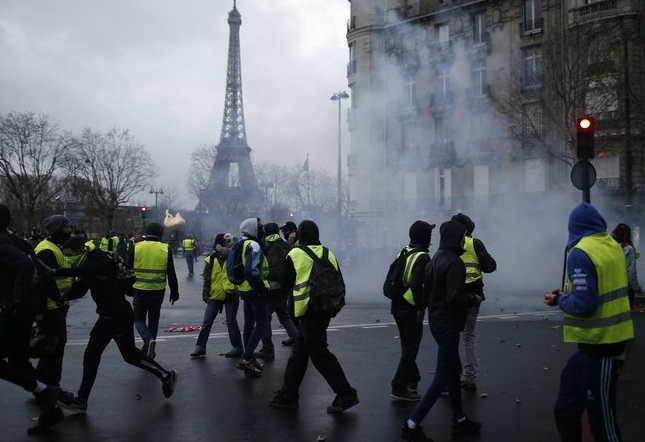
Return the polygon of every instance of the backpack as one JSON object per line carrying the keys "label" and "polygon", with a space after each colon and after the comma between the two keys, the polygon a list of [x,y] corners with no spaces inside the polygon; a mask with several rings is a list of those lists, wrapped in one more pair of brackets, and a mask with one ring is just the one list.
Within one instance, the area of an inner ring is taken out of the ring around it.
{"label": "backpack", "polygon": [[383,285],[383,295],[389,299],[401,299],[407,290],[409,286],[406,286],[403,280],[407,259],[415,250],[407,250],[404,248],[390,266]]}
{"label": "backpack", "polygon": [[239,240],[232,248],[226,262],[226,271],[229,281],[233,284],[238,285],[244,282],[245,279],[244,266],[242,259],[245,249],[246,240]]}
{"label": "backpack", "polygon": [[133,296],[133,286],[136,281],[136,275],[133,269],[129,267],[123,257],[115,251],[105,252],[113,263],[115,270],[117,286],[122,293],[127,296]]}
{"label": "backpack", "polygon": [[313,260],[313,263],[309,279],[309,306],[315,311],[324,312],[329,313],[331,317],[335,317],[345,304],[345,284],[341,273],[334,266],[329,259],[329,250],[323,246],[323,253],[320,259],[308,246],[297,246],[302,250]]}
{"label": "backpack", "polygon": [[276,281],[280,282],[284,271],[285,259],[288,253],[288,251],[280,241],[276,241],[268,244],[265,248],[265,253],[269,266],[269,271],[266,277],[267,281]]}

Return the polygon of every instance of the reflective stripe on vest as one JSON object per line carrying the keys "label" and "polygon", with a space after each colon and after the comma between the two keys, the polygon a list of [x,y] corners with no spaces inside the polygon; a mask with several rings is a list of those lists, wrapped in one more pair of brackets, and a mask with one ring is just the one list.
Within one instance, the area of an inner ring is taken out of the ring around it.
{"label": "reflective stripe on vest", "polygon": [[466,276],[465,283],[468,284],[482,279],[482,274],[480,268],[479,259],[475,251],[473,238],[469,236],[464,236],[464,247],[465,251],[460,257],[464,263],[466,268]]}
{"label": "reflective stripe on vest", "polygon": [[[269,265],[266,258],[263,253],[262,256],[263,258],[261,266],[261,273],[263,280],[264,286],[269,289],[269,284],[266,278],[269,272]],[[245,239],[242,248],[242,262],[245,269],[246,267],[246,252],[251,242],[256,242],[249,239]],[[246,279],[242,283],[238,285],[239,291],[244,292],[249,292],[253,290],[251,286]]]}
{"label": "reflective stripe on vest", "polygon": [[[412,277],[412,271],[417,260],[421,255],[427,252],[418,251],[416,252],[412,252],[406,259],[406,263],[402,277],[403,283],[407,288],[402,298],[411,305],[416,306],[413,295],[412,290],[410,286]],[[406,247],[405,251],[408,252],[412,248]]]}
{"label": "reflective stripe on vest", "polygon": [[[292,294],[294,302],[294,317],[302,317],[306,312],[308,308],[310,287],[309,289],[309,280],[314,261],[304,251],[297,247],[290,250],[287,256],[291,257],[294,267],[296,275]],[[323,255],[323,245],[313,245],[308,247],[321,259]],[[327,257],[334,267],[338,270],[338,264],[335,256],[330,250]]]}
{"label": "reflective stripe on vest", "polygon": [[150,291],[157,290],[163,290],[166,286],[166,272],[168,264],[168,259],[169,249],[167,244],[156,241],[143,241],[135,244],[134,261],[134,269],[136,276],[136,283],[132,286],[136,289]]}
{"label": "reflective stripe on vest", "polygon": [[[599,304],[593,315],[589,317],[579,317],[564,313],[564,341],[589,344],[607,344],[625,341],[634,337],[633,323],[631,317],[628,297],[626,261],[620,246],[606,231],[582,238],[574,248],[580,249],[587,254],[593,263],[598,277],[598,284]],[[566,292],[570,294],[571,282],[568,279]]]}
{"label": "reflective stripe on vest", "polygon": [[[53,252],[54,254],[59,268],[71,268],[70,260],[66,258],[59,246],[47,239],[45,239],[38,244],[35,249],[35,253],[38,255],[41,251],[49,250]],[[72,286],[72,277],[55,276],[55,280],[56,284],[60,292],[61,292]],[[51,310],[61,307],[52,298],[52,297],[48,295],[46,307],[47,310]],[[68,303],[64,304],[68,306]]]}

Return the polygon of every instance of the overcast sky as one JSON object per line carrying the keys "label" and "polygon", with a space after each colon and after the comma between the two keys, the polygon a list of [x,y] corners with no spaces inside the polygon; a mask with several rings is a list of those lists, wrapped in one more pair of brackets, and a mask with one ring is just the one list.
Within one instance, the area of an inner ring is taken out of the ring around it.
{"label": "overcast sky", "polygon": [[[33,111],[46,114],[63,128],[77,132],[84,126],[105,132],[114,126],[130,129],[135,137],[153,156],[159,175],[153,183],[154,187],[174,186],[180,198],[189,198],[186,182],[191,151],[203,145],[217,143],[220,136],[224,99],[229,32],[228,13],[233,8],[233,0],[1,0],[0,5],[0,113]],[[311,168],[324,167],[335,175],[337,156],[338,104],[329,100],[332,93],[347,90],[346,69],[348,54],[345,35],[350,6],[348,0],[237,0],[237,8],[243,18],[240,32],[244,107],[247,136],[254,160],[294,165],[303,163],[309,152]],[[345,115],[343,110],[344,154],[347,150]],[[142,195],[137,201],[153,203],[153,195]]]}

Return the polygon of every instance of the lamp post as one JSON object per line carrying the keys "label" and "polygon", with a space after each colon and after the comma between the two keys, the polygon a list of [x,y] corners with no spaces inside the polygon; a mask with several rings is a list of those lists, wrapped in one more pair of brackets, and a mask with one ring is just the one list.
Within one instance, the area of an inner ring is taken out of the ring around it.
{"label": "lamp post", "polygon": [[155,219],[159,220],[158,219],[158,196],[159,194],[163,195],[164,193],[163,189],[157,189],[151,188],[149,192],[150,194],[154,194],[155,196]]}
{"label": "lamp post", "polygon": [[341,153],[341,103],[343,99],[349,98],[349,94],[345,91],[341,91],[333,94],[330,98],[330,100],[338,102],[338,141],[337,186],[337,200],[338,222],[338,235],[340,235],[342,231],[342,196]]}

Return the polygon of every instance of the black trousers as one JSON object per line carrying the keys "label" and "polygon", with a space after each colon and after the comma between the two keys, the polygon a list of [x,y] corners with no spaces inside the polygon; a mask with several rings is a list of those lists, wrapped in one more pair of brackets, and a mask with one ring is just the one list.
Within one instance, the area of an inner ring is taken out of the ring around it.
{"label": "black trousers", "polygon": [[22,387],[26,390],[32,392],[36,387],[36,372],[29,360],[29,344],[31,335],[31,331],[35,316],[34,314],[14,313],[4,312],[0,314],[0,378]]}
{"label": "black trousers", "polygon": [[58,340],[51,354],[41,356],[36,368],[38,378],[42,383],[58,386],[61,380],[64,351],[67,340],[66,317],[70,306],[66,306],[46,311],[43,314],[43,318],[40,324],[40,332],[49,335],[57,336]]}
{"label": "black trousers", "polygon": [[324,378],[335,393],[342,396],[352,396],[357,393],[350,385],[340,364],[334,354],[329,351],[327,340],[327,329],[331,319],[328,314],[315,312],[310,309],[300,318],[299,332],[296,336],[292,354],[287,363],[284,377],[283,390],[287,395],[297,395],[307,369],[309,359]]}
{"label": "black trousers", "polygon": [[118,314],[112,317],[100,316],[91,332],[87,347],[84,353],[82,382],[78,392],[78,397],[82,402],[87,402],[91,390],[96,378],[102,354],[111,340],[115,341],[125,362],[145,370],[162,379],[167,372],[161,365],[149,358],[135,345],[134,332],[134,315],[129,302]]}
{"label": "black trousers", "polygon": [[392,303],[391,312],[398,327],[401,347],[401,357],[395,375],[391,382],[391,386],[393,390],[399,390],[407,388],[410,383],[416,384],[420,381],[421,377],[416,361],[423,334],[423,324],[417,320],[417,310],[405,301],[396,301]]}

